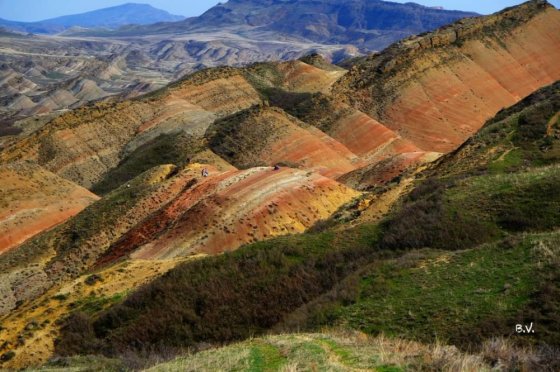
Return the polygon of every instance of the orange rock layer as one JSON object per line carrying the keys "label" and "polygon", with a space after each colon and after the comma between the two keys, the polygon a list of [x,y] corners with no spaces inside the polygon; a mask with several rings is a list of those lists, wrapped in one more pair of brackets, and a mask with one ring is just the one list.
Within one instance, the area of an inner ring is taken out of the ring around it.
{"label": "orange rock layer", "polygon": [[149,217],[112,246],[104,257],[99,260],[98,264],[103,264],[128,255],[141,259],[164,259],[200,253],[215,254],[235,249],[241,245],[282,235],[302,232],[319,220],[327,218],[343,204],[360,194],[330,179],[317,174],[286,168],[276,171],[271,168],[254,168],[249,170],[221,172],[209,167],[210,177],[206,178],[199,176],[201,166],[194,166],[175,176],[190,180],[189,187],[163,208]]}
{"label": "orange rock layer", "polygon": [[385,123],[404,137],[411,140],[421,148],[429,151],[448,152],[454,149],[480,128],[484,122],[495,115],[499,110],[512,105],[539,88],[552,83],[560,78],[560,11],[548,9],[508,35],[499,43],[493,40],[468,40],[460,49],[461,56],[443,66],[438,65],[425,71],[413,82],[400,92],[397,100],[386,109]]}
{"label": "orange rock layer", "polygon": [[0,166],[0,255],[14,248],[26,240],[39,233],[63,222],[75,215],[100,198],[87,190],[38,167],[27,163],[17,163],[6,166]]}

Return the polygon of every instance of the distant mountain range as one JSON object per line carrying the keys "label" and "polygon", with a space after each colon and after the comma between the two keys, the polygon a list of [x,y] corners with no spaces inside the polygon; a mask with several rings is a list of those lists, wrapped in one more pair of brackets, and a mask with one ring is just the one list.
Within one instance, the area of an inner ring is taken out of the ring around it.
{"label": "distant mountain range", "polygon": [[36,22],[20,22],[0,19],[0,26],[15,31],[30,33],[45,34],[54,34],[62,32],[70,28],[76,27],[92,29],[93,28],[116,29],[128,24],[145,25],[160,22],[172,22],[184,20],[184,16],[173,15],[163,10],[158,9],[146,4],[141,4],[129,3],[123,5],[102,9],[81,14],[63,16]]}
{"label": "distant mountain range", "polygon": [[146,4],[127,4],[76,15],[70,15],[37,22],[19,22],[0,19],[0,26],[12,31],[40,34],[55,34],[62,33],[66,36],[92,36],[101,37],[140,36],[158,34],[184,34],[225,32],[253,40],[260,40],[264,37],[269,38],[272,33],[279,40],[290,38],[315,43],[335,45],[344,44],[353,45],[365,52],[382,49],[394,42],[410,35],[432,30],[462,18],[479,15],[472,12],[453,11],[410,3],[404,4],[378,0],[230,0],[224,3],[220,3],[198,17],[186,18],[169,13]]}
{"label": "distant mountain range", "polygon": [[[411,3],[403,4],[374,0],[231,0],[224,4],[218,4],[199,17],[184,19],[156,9],[148,5],[131,4],[29,24],[8,22],[0,25],[0,47],[3,51],[0,55],[0,120],[49,112],[82,105],[86,101],[120,93],[136,95],[156,89],[190,72],[206,67],[223,65],[240,66],[262,61],[295,59],[311,53],[318,53],[335,63],[385,48],[393,42],[417,33],[425,32],[464,17],[472,17],[475,13],[434,9]],[[20,32],[37,34],[48,33],[63,36],[54,38],[47,35],[25,35]]]}
{"label": "distant mountain range", "polygon": [[[263,32],[273,32],[281,36],[297,37],[309,41],[326,44],[351,44],[368,51],[379,50],[404,37],[434,29],[462,18],[479,15],[472,12],[452,11],[427,7],[413,3],[404,4],[378,0],[246,0],[231,0],[215,6],[199,17],[193,17],[178,22],[141,26],[124,27],[110,34],[116,36],[133,36],[149,34],[175,34],[201,32],[214,32],[219,29],[237,33],[252,39],[258,39]],[[110,36],[97,32],[88,32],[93,36]]]}

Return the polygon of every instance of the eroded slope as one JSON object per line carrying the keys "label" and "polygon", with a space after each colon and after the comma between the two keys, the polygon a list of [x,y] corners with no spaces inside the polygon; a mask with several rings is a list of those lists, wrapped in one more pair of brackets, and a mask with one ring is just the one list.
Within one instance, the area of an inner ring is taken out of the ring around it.
{"label": "eroded slope", "polygon": [[215,168],[207,167],[211,173],[210,177],[200,178],[201,166],[193,166],[176,176],[191,179],[188,183],[191,187],[186,189],[171,202],[130,231],[112,247],[97,264],[106,263],[129,254],[134,258],[147,259],[159,259],[190,255],[198,253],[216,254],[235,249],[244,244],[272,238],[281,235],[301,233],[318,221],[327,218],[341,206],[360,194],[332,180],[313,173],[285,168],[275,172],[271,167],[250,169],[243,171],[218,172]]}
{"label": "eroded slope", "polygon": [[371,115],[427,151],[448,152],[456,147],[481,127],[483,123],[501,109],[513,104],[537,89],[560,79],[560,66],[557,62],[560,56],[560,12],[544,1],[535,0],[491,16],[464,20],[427,35],[409,38],[392,46],[380,54],[371,56],[355,64],[347,75],[338,82],[335,89],[337,94]]}
{"label": "eroded slope", "polygon": [[0,254],[12,249],[34,235],[65,221],[78,213],[100,198],[81,187],[57,176],[33,164],[24,162],[19,162],[6,165],[0,165]]}
{"label": "eroded slope", "polygon": [[260,97],[254,89],[235,69],[222,74],[218,71],[199,80],[193,78],[159,94],[139,100],[119,102],[106,101],[73,111],[56,118],[41,129],[3,151],[0,155],[0,162],[7,163],[19,159],[32,160],[53,172],[86,187],[90,187],[101,180],[108,171],[116,167],[129,154],[141,146],[163,134],[177,134],[183,132],[194,137],[201,137],[207,128],[217,117],[230,114],[260,102]]}
{"label": "eroded slope", "polygon": [[241,168],[246,168],[257,165],[269,165],[282,164],[318,172],[329,177],[336,177],[354,169],[359,161],[358,157],[340,143],[316,128],[298,120],[279,109],[260,106],[214,123],[207,132],[210,147],[215,152],[231,163]]}

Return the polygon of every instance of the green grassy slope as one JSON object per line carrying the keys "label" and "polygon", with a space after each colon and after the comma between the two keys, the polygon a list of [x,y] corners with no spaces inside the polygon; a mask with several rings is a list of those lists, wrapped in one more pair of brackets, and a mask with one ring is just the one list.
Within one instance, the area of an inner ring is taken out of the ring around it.
{"label": "green grassy slope", "polygon": [[[465,347],[478,347],[487,339],[500,336],[514,336],[516,324],[535,324],[535,334],[519,337],[517,341],[524,343],[546,343],[560,346],[560,301],[558,297],[560,290],[558,285],[560,264],[558,257],[560,246],[560,232],[521,236],[467,250],[453,252],[429,250],[415,251],[396,259],[374,263],[348,278],[329,294],[309,304],[286,319],[281,329],[315,329],[325,325],[337,325],[360,330],[370,334],[383,334],[428,342],[440,340]],[[338,296],[338,292],[346,294],[343,298]]]}
{"label": "green grassy slope", "polygon": [[557,150],[560,145],[560,128],[557,123],[560,110],[560,83],[556,83],[537,92],[516,105],[499,113],[495,119],[489,121],[479,133],[454,152],[444,157],[427,172],[427,177],[404,201],[402,206],[385,225],[385,234],[381,245],[388,247],[458,249],[471,247],[514,232],[551,230],[560,225],[560,192],[557,187],[559,179]]}
{"label": "green grassy slope", "polygon": [[[461,148],[441,160],[425,173],[415,189],[401,201],[401,205],[381,225],[379,246],[386,249],[411,251],[399,259],[375,263],[351,276],[332,291],[295,312],[276,328],[284,330],[315,329],[324,325],[340,324],[374,334],[383,332],[391,335],[429,341],[444,339],[461,346],[479,345],[484,339],[495,336],[513,336],[516,323],[537,323],[538,331],[529,337],[519,337],[516,341],[560,345],[560,295],[560,281],[557,251],[560,244],[560,194],[558,190],[560,170],[555,151],[560,142],[558,130],[558,113],[560,109],[560,84],[556,83],[539,91],[512,108],[504,110]],[[339,299],[338,292],[346,294]]]}
{"label": "green grassy slope", "polygon": [[[146,363],[150,372],[178,371],[329,371],[369,371],[392,372],[411,370],[455,370],[490,371],[493,357],[491,347],[483,353],[473,355],[462,353],[453,347],[440,344],[426,345],[414,342],[381,337],[371,338],[362,333],[334,331],[329,330],[321,333],[289,334],[257,338],[220,348],[212,349],[171,359],[167,362]],[[56,359],[37,371],[115,371],[121,371],[133,368],[142,369],[129,361],[90,356]],[[508,345],[500,345],[508,347],[507,351],[516,357],[524,357],[524,351],[512,348]]]}
{"label": "green grassy slope", "polygon": [[448,177],[456,175],[469,176],[479,174],[494,174],[514,172],[532,167],[554,164],[560,160],[560,94],[560,81],[536,92],[512,107],[502,110],[492,119],[487,122],[481,130],[458,149],[442,158],[434,169],[439,177]]}
{"label": "green grassy slope", "polygon": [[545,167],[527,169],[516,173],[488,174],[470,177],[431,178],[416,188],[404,201],[402,208],[384,223],[384,234],[381,244],[387,248],[414,248],[465,249],[514,233],[524,231],[546,231],[560,226],[560,191],[557,186],[560,181],[560,168],[557,164]]}

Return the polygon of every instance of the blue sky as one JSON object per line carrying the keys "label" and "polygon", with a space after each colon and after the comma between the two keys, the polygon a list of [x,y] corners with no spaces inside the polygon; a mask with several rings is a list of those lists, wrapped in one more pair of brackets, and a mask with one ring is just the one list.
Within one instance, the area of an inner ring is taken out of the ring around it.
{"label": "blue sky", "polygon": [[[121,4],[128,2],[147,3],[175,14],[190,16],[198,15],[220,1],[214,0],[0,0],[0,18],[24,21],[35,21],[63,15],[79,13]],[[525,0],[418,0],[414,2],[429,6],[442,6],[448,9],[470,10],[485,14],[491,13],[506,7],[521,3]],[[560,0],[550,0],[556,7],[560,7]],[[415,0],[392,0],[399,2],[406,2]]]}

